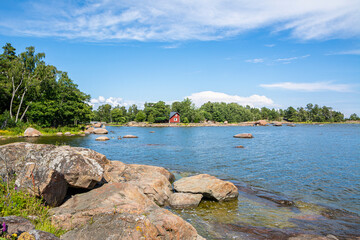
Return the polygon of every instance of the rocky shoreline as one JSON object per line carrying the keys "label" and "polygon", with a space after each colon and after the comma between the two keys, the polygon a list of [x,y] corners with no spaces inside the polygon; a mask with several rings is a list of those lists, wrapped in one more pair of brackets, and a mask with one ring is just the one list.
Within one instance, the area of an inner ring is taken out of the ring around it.
{"label": "rocky shoreline", "polygon": [[[254,197],[270,203],[277,207],[296,207],[292,200],[261,190],[228,182],[206,174],[184,177],[176,181],[174,174],[164,168],[155,166],[132,164],[126,164],[119,161],[110,161],[105,156],[90,149],[66,146],[57,146],[45,144],[34,144],[21,142],[0,146],[0,176],[16,173],[16,185],[22,190],[43,198],[47,204],[53,207],[50,212],[52,223],[68,231],[60,239],[171,239],[204,239],[192,224],[175,214],[180,209],[195,209],[201,202],[212,202],[216,205],[227,202],[236,204],[239,195],[249,194]],[[205,222],[208,231],[215,231],[217,235],[223,239],[284,239],[303,240],[307,239],[328,240],[339,239],[332,235],[322,236],[311,233],[304,234],[296,231],[277,230],[252,226],[217,223],[216,226]],[[12,225],[8,228],[19,235],[24,232],[31,234],[37,239],[59,239],[54,236],[45,232],[38,231],[32,226],[26,229],[17,227],[28,220],[22,220],[16,217],[1,218]],[[328,219],[344,215],[346,213],[333,211]],[[316,217],[323,219],[328,215],[324,215]],[[358,239],[354,236],[343,239]],[[299,221],[309,221],[301,218]]]}
{"label": "rocky shoreline", "polygon": [[[238,196],[238,191],[234,184],[216,178],[206,174],[198,175],[196,179],[189,177],[182,180],[174,193],[172,182],[176,179],[172,173],[161,167],[123,163],[118,161],[111,161],[101,154],[89,149],[75,147],[25,143],[12,143],[0,147],[1,160],[0,165],[0,176],[6,176],[10,173],[16,174],[16,183],[17,187],[32,194],[43,198],[47,204],[54,207],[51,211],[51,219],[54,225],[69,231],[60,238],[63,239],[102,239],[107,236],[117,239],[203,239],[192,225],[161,206],[174,206],[178,209],[197,206],[202,198],[218,201],[226,201],[234,199]],[[69,191],[76,194],[69,196]]]}

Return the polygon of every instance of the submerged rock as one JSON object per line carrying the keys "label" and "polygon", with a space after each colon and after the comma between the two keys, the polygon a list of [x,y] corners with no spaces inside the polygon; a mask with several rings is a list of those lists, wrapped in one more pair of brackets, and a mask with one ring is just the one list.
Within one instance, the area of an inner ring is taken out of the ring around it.
{"label": "submerged rock", "polygon": [[224,201],[234,199],[236,199],[239,195],[237,187],[233,183],[226,181],[221,180],[213,176],[206,174],[201,174],[195,176],[182,178],[174,183],[174,189],[178,192],[188,193],[201,194],[206,198],[210,199],[214,199],[218,201]]}
{"label": "submerged rock", "polygon": [[236,138],[253,138],[253,135],[249,133],[240,133],[242,134],[237,134],[232,137]]}
{"label": "submerged rock", "polygon": [[33,128],[27,128],[24,133],[24,136],[27,137],[38,137],[42,135],[41,132]]}
{"label": "submerged rock", "polygon": [[172,208],[179,209],[189,208],[196,207],[198,206],[203,196],[202,194],[181,193],[180,193],[175,193],[170,196],[169,203]]}
{"label": "submerged rock", "polygon": [[235,148],[244,148],[244,146],[240,145],[239,146],[235,146]]}
{"label": "submerged rock", "polygon": [[83,194],[76,195],[70,199],[60,207],[49,210],[51,211],[53,224],[68,230],[73,229],[62,236],[62,239],[104,239],[104,237],[115,239],[202,239],[197,233],[196,229],[181,218],[164,209],[160,208],[149,199],[135,186],[129,183],[109,183],[91,191]]}

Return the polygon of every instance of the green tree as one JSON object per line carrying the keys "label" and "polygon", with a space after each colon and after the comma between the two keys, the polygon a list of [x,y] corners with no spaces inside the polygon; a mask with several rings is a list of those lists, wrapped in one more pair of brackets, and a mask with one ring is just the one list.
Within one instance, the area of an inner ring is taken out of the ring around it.
{"label": "green tree", "polygon": [[135,119],[135,121],[140,122],[141,122],[145,121],[146,117],[146,114],[141,110],[137,112]]}

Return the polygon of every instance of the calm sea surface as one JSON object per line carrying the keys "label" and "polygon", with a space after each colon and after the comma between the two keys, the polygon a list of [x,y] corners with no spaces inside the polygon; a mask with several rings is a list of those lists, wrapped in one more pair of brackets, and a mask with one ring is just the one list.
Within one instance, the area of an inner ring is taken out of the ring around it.
{"label": "calm sea surface", "polygon": [[[210,211],[214,215],[209,218],[234,224],[239,222],[257,226],[284,228],[294,227],[297,223],[291,220],[320,215],[322,207],[340,210],[346,213],[360,215],[360,125],[352,124],[331,124],[329,125],[298,125],[294,127],[208,127],[172,128],[108,127],[110,141],[104,142],[95,142],[96,135],[91,135],[84,137],[42,137],[36,140],[26,139],[40,143],[66,144],[89,148],[104,154],[111,160],[117,160],[127,163],[149,164],[164,167],[176,173],[178,177],[188,174],[207,173],[239,184],[243,184],[265,190],[281,196],[285,196],[297,203],[298,210],[271,206],[240,194],[239,200],[235,203],[224,205],[222,210],[227,212],[226,217],[220,212]],[[206,214],[212,206],[204,204],[197,210],[184,211],[180,213],[191,221],[201,216],[202,221],[209,221]],[[345,223],[338,232],[344,233],[344,228],[354,228],[351,233],[356,233],[355,228],[360,227],[357,216],[354,221],[345,216]],[[254,139],[237,139],[232,136],[238,133],[253,133]],[[127,134],[138,135],[139,139],[125,139],[120,140],[116,138]],[[327,226],[319,226],[315,228],[325,228],[324,233],[334,228],[330,222]],[[234,147],[238,145],[244,145],[243,149]],[[16,139],[17,142],[25,139]],[[3,140],[1,144],[7,143]]]}

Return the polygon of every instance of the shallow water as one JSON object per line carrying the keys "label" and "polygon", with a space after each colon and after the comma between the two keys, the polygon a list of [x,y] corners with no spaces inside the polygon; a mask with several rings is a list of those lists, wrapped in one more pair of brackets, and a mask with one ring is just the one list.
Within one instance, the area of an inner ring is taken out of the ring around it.
{"label": "shallow water", "polygon": [[[282,207],[272,202],[247,193],[241,194],[238,201],[227,203],[201,203],[200,208],[177,212],[190,221],[197,221],[200,227],[201,223],[216,222],[282,229],[298,229],[342,235],[360,233],[355,229],[360,229],[360,222],[358,218],[360,211],[360,125],[350,124],[331,124],[327,125],[299,125],[295,127],[208,127],[172,128],[108,127],[110,142],[95,142],[96,134],[83,137],[42,137],[38,139],[25,139],[39,143],[65,144],[90,148],[104,154],[111,160],[119,160],[125,163],[147,164],[165,167],[172,171],[190,174],[207,173],[233,182],[237,184],[264,190],[293,200],[296,206]],[[237,139],[232,136],[238,133],[253,133],[254,139]],[[331,220],[325,213],[329,209],[342,210]],[[125,139],[120,140],[116,138],[127,134],[138,135],[139,139]],[[2,144],[12,141],[24,141],[24,139],[13,139],[0,142]],[[234,147],[243,144],[243,149]]]}

